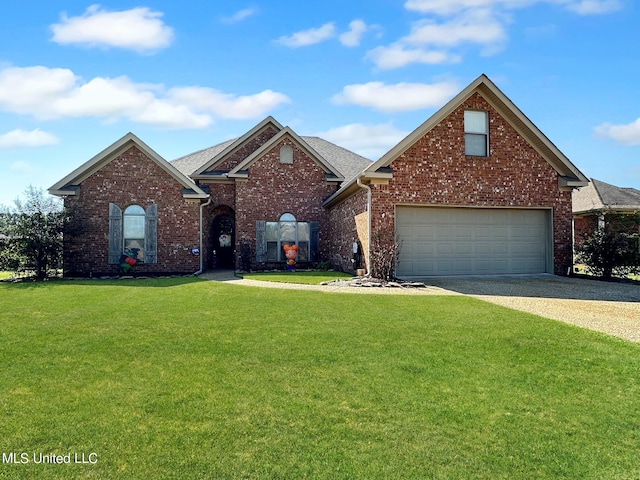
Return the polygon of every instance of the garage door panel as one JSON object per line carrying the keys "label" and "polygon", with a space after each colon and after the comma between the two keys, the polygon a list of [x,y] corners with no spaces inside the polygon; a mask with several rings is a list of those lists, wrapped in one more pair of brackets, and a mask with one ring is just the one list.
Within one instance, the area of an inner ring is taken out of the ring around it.
{"label": "garage door panel", "polygon": [[399,276],[482,274],[541,273],[546,272],[551,249],[549,238],[549,212],[545,210],[426,207],[398,207],[396,218],[398,238],[401,244],[397,272]]}

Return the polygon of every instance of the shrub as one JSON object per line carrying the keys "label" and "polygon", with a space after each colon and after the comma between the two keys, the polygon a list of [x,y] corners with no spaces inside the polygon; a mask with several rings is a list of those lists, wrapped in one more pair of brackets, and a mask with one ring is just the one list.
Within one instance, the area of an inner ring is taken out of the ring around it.
{"label": "shrub", "polygon": [[584,234],[581,243],[576,247],[577,261],[587,264],[587,272],[605,279],[609,279],[615,276],[624,276],[640,272],[640,263],[638,226],[640,222],[640,215],[624,214],[610,214],[606,215],[604,227]]}

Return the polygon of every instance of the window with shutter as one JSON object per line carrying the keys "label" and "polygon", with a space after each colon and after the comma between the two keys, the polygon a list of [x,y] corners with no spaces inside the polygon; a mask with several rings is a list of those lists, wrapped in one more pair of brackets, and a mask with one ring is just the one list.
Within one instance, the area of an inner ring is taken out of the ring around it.
{"label": "window with shutter", "polygon": [[157,236],[158,208],[156,204],[150,205],[146,210],[138,205],[132,205],[126,208],[123,213],[121,208],[112,202],[109,206],[109,232],[108,245],[109,251],[108,260],[110,264],[120,264],[122,255],[127,251],[136,251],[138,261],[146,263],[157,263]]}
{"label": "window with shutter", "polygon": [[263,221],[257,222],[257,261],[280,262],[286,261],[284,249],[284,245],[297,245],[299,249],[297,261],[317,261],[318,253],[318,238],[319,222],[298,222],[292,213],[284,213],[277,222],[269,221]]}

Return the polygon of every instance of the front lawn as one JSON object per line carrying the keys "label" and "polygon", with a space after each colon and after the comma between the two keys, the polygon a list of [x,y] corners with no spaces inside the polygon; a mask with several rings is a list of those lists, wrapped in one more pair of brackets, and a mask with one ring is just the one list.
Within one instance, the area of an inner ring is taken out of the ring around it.
{"label": "front lawn", "polygon": [[291,283],[315,285],[319,285],[323,282],[327,282],[339,279],[348,279],[353,278],[352,275],[343,272],[329,271],[284,271],[280,272],[243,273],[242,277],[246,279],[269,281],[283,283]]}
{"label": "front lawn", "polygon": [[[462,296],[362,295],[254,288],[188,278],[173,279],[0,284],[0,423],[3,457],[0,478],[231,479],[239,478],[488,479],[633,479],[639,477],[640,413],[640,346],[628,342]],[[34,464],[40,454],[68,456],[72,464]],[[26,454],[27,463],[10,462]]]}

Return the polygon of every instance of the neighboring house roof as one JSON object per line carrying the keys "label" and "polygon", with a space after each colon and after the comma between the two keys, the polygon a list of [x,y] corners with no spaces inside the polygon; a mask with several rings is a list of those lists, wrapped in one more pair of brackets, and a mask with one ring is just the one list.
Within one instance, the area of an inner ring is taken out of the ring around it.
{"label": "neighboring house roof", "polygon": [[71,196],[76,195],[80,184],[87,178],[98,171],[132,146],[136,147],[183,186],[183,197],[187,198],[200,199],[208,198],[208,194],[202,190],[189,178],[182,173],[132,133],[129,133],[86,162],[48,189],[50,194],[61,196]]}
{"label": "neighboring house roof", "polygon": [[[584,186],[588,184],[588,179],[524,114],[484,73],[475,80],[433,115],[378,160],[363,171],[358,177],[365,179],[392,177],[391,173],[384,170],[395,160],[441,122],[472,95],[477,92],[527,141],[558,173],[561,187],[571,188]],[[340,190],[326,201],[326,205],[333,204],[344,196],[350,195],[357,187],[356,183],[357,177],[342,185]]]}
{"label": "neighboring house roof", "polygon": [[632,188],[618,187],[592,178],[590,184],[573,192],[572,201],[574,214],[605,211],[605,210],[621,212],[635,212],[640,211],[640,190]]}

